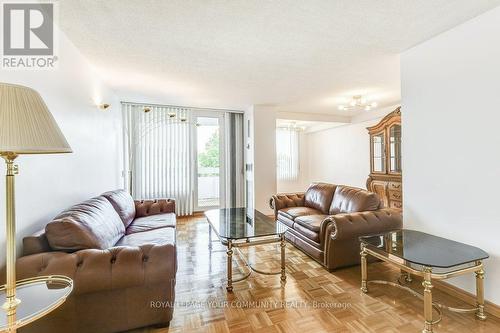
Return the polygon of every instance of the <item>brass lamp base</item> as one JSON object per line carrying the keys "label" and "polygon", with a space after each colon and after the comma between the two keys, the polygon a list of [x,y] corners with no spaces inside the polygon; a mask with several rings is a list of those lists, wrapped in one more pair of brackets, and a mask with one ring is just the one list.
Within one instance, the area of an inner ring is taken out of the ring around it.
{"label": "brass lamp base", "polygon": [[[64,302],[73,289],[73,281],[69,278],[64,276],[54,275],[52,276],[44,276],[21,280],[16,282],[16,294],[20,296],[22,302],[18,303],[13,311],[0,315],[0,331],[13,332],[17,329],[30,323],[44,316],[58,307]],[[0,286],[0,301],[6,300],[6,285]]]}
{"label": "brass lamp base", "polygon": [[[8,312],[14,310],[21,302],[22,301],[16,298],[7,299],[1,306],[4,311]],[[4,287],[6,287],[5,285]]]}

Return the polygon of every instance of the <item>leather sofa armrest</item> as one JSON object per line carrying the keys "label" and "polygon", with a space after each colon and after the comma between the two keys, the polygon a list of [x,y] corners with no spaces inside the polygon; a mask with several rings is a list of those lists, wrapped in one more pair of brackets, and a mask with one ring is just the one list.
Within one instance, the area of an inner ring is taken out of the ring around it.
{"label": "leather sofa armrest", "polygon": [[163,245],[144,245],[137,247],[115,247],[104,250],[90,249],[83,250],[72,253],[56,252],[48,252],[31,255],[19,258],[16,263],[17,271],[17,278],[21,279],[38,276],[53,275],[64,275],[74,279],[74,294],[83,294],[108,290],[113,290],[146,285],[164,284],[169,283],[174,287],[177,267],[176,250],[174,244],[165,244]]}
{"label": "leather sofa armrest", "polygon": [[23,256],[39,253],[48,252],[52,251],[47,239],[45,233],[45,228],[40,230],[34,234],[23,238]]}
{"label": "leather sofa armrest", "polygon": [[148,200],[134,200],[136,212],[135,218],[159,214],[168,213],[175,213],[175,199],[150,199]]}
{"label": "leather sofa armrest", "polygon": [[284,193],[273,195],[270,199],[269,203],[270,207],[274,212],[275,218],[277,218],[278,212],[281,209],[289,207],[298,207],[304,205],[304,198],[305,192],[299,192],[297,193]]}
{"label": "leather sofa armrest", "polygon": [[401,229],[402,225],[402,217],[400,211],[393,209],[386,208],[373,211],[368,211],[345,214],[334,215],[330,217],[334,225],[331,236],[332,239],[339,240],[357,238],[361,236],[380,233],[394,230]]}
{"label": "leather sofa armrest", "polygon": [[360,242],[358,238],[361,236],[386,232],[393,230],[401,229],[403,225],[401,212],[394,209],[385,208],[380,210],[359,212],[347,214],[341,214],[329,216],[322,224],[321,229],[325,243],[325,255],[324,264],[330,270],[359,263]]}

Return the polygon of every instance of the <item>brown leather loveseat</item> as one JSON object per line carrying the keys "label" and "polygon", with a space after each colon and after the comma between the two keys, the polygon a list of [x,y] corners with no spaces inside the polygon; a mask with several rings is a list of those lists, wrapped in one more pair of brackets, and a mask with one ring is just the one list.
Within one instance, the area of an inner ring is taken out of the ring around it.
{"label": "brown leather loveseat", "polygon": [[360,260],[359,236],[378,233],[402,228],[402,217],[398,210],[381,208],[381,202],[377,194],[362,189],[341,185],[322,183],[312,183],[304,193],[276,194],[270,200],[270,206],[274,211],[276,219],[289,227],[286,236],[287,240],[299,248],[330,270],[346,266],[358,264]]}
{"label": "brown leather loveseat", "polygon": [[74,290],[63,305],[48,315],[19,330],[23,333],[32,332],[40,333],[51,332],[77,333],[118,332],[151,325],[165,326],[171,321],[173,310],[175,279],[177,269],[176,248],[176,229],[175,202],[169,199],[136,201],[124,190],[108,192],[67,209],[48,223],[45,229],[35,235],[24,238],[23,256],[17,260],[17,274],[19,279],[31,277],[57,274],[71,277],[74,282]]}

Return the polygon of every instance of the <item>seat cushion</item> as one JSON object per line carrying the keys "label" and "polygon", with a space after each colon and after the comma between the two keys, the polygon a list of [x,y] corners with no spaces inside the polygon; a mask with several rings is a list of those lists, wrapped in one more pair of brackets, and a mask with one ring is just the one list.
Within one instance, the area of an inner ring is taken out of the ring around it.
{"label": "seat cushion", "polygon": [[160,214],[142,217],[136,219],[130,224],[126,230],[127,235],[132,233],[148,231],[160,228],[171,227],[176,227],[176,217],[174,213],[167,213],[165,214]]}
{"label": "seat cushion", "polygon": [[380,199],[377,194],[358,188],[346,186],[337,186],[329,212],[329,214],[333,215],[337,214],[358,212],[365,211],[372,211],[377,210],[380,206]]}
{"label": "seat cushion", "polygon": [[319,244],[320,242],[320,228],[321,224],[329,215],[306,215],[298,217],[294,220],[295,223],[293,227],[295,230],[305,237]]}
{"label": "seat cushion", "polygon": [[329,216],[327,215],[305,215],[307,216],[303,216],[297,217],[294,221],[295,223],[305,228],[315,232],[319,234],[321,223]]}
{"label": "seat cushion", "polygon": [[70,252],[85,249],[106,249],[115,245],[118,240],[125,234],[125,227],[120,217],[111,204],[106,198],[101,196],[86,201],[71,207],[61,213],[46,225],[45,231],[48,242],[53,250],[65,251]]}
{"label": "seat cushion", "polygon": [[294,222],[293,220],[286,216],[282,214],[278,214],[277,219],[280,222],[284,224],[290,228],[293,228]]}
{"label": "seat cushion", "polygon": [[176,228],[166,227],[143,232],[138,232],[123,236],[116,244],[116,246],[133,246],[131,247],[146,245],[159,245],[170,244],[175,245],[176,241]]}
{"label": "seat cushion", "polygon": [[306,238],[312,241],[317,244],[320,244],[320,237],[318,232],[315,232],[296,223],[295,222],[293,229],[298,233],[304,238]]}
{"label": "seat cushion", "polygon": [[317,210],[313,208],[305,207],[289,207],[279,210],[278,214],[280,214],[292,220],[293,220],[297,217],[307,215],[315,215],[322,214],[321,211]]}
{"label": "seat cushion", "polygon": [[321,212],[321,214],[327,214],[332,201],[333,196],[336,188],[336,185],[325,183],[312,183],[306,191],[304,197],[304,206],[312,208],[317,210]]}
{"label": "seat cushion", "polygon": [[288,229],[285,236],[286,236],[287,240],[317,260],[321,263],[323,262],[323,253],[324,253],[322,245],[315,241],[313,241],[309,238],[304,236],[305,235],[294,229]]}
{"label": "seat cushion", "polygon": [[127,191],[119,189],[120,190],[110,191],[102,194],[102,196],[109,200],[118,214],[122,220],[124,224],[125,228],[134,220],[136,213],[135,204],[133,199],[131,195]]}

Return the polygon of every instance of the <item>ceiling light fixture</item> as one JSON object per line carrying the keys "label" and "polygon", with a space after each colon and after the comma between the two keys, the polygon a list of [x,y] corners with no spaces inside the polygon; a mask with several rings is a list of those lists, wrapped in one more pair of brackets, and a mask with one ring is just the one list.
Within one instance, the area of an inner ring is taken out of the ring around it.
{"label": "ceiling light fixture", "polygon": [[278,126],[278,128],[289,130],[298,131],[305,131],[306,129],[306,127],[304,126],[300,126],[295,122],[291,122],[289,123],[281,125],[283,126]]}
{"label": "ceiling light fixture", "polygon": [[377,102],[373,101],[371,102],[361,95],[355,95],[347,105],[339,105],[338,108],[340,110],[345,111],[362,109],[366,111],[369,111],[374,108],[378,106]]}

